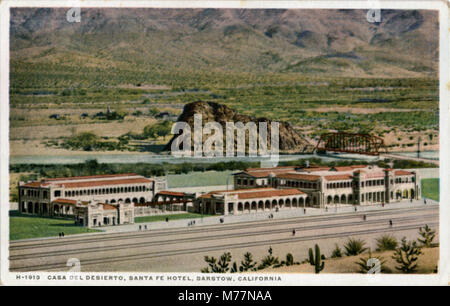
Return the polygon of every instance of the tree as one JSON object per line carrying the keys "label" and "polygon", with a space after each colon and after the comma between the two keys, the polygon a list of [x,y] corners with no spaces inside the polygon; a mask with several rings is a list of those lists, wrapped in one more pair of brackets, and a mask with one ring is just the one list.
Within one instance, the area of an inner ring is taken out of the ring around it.
{"label": "tree", "polygon": [[165,121],[160,123],[145,126],[143,132],[144,136],[154,138],[158,138],[156,137],[160,136],[164,137],[171,133],[171,122],[169,121]]}
{"label": "tree", "polygon": [[204,260],[208,263],[208,267],[202,269],[201,272],[204,273],[225,273],[229,271],[230,269],[229,265],[231,261],[232,257],[231,253],[230,252],[226,252],[220,257],[219,261],[214,257],[205,256]]}
{"label": "tree", "polygon": [[98,159],[88,159],[90,160],[86,160],[84,166],[91,171],[95,171],[94,172],[98,169],[99,165],[98,161],[96,160]]}
{"label": "tree", "polygon": [[417,240],[421,243],[423,247],[431,247],[431,246],[436,234],[436,231],[431,229],[428,225],[425,225],[425,227],[420,227],[419,232],[420,235],[423,239],[418,238]]}
{"label": "tree", "polygon": [[170,121],[165,121],[161,123],[160,123],[157,130],[157,135],[163,137],[165,140],[165,137],[171,133],[171,131],[172,125]]}
{"label": "tree", "polygon": [[318,245],[316,243],[315,247],[315,251],[314,253],[311,247],[309,250],[309,264],[315,267],[315,273],[318,274],[324,269],[324,264],[326,263],[322,261],[323,256],[320,253],[320,249]]}
{"label": "tree", "polygon": [[69,138],[63,145],[69,148],[74,149],[82,149],[86,151],[90,151],[95,147],[99,140],[98,136],[91,132],[83,132]]}
{"label": "tree", "polygon": [[240,272],[251,271],[256,271],[257,269],[257,262],[253,261],[253,256],[250,252],[246,252],[244,255],[244,260],[242,261],[241,262],[239,269]]}
{"label": "tree", "polygon": [[109,120],[120,120],[124,118],[124,117],[128,115],[128,111],[127,111],[122,107],[117,107],[114,111],[106,113],[106,119]]}
{"label": "tree", "polygon": [[421,249],[418,245],[416,241],[407,241],[405,236],[401,241],[401,246],[396,249],[392,258],[400,265],[395,268],[404,273],[412,273],[416,272],[418,264],[417,263],[418,257],[422,254]]}
{"label": "tree", "polygon": [[273,251],[271,247],[270,247],[268,251],[269,254],[265,257],[263,258],[261,263],[258,267],[258,269],[264,269],[269,267],[278,265],[279,264],[279,260],[278,257],[275,257],[272,255]]}

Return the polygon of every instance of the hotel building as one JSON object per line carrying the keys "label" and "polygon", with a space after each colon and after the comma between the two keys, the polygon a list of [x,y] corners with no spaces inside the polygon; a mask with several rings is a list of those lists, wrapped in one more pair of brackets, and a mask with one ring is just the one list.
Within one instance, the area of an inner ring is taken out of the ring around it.
{"label": "hotel building", "polygon": [[309,207],[318,207],[322,208],[328,205],[339,204],[366,205],[396,202],[415,199],[420,199],[421,192],[420,187],[420,179],[415,171],[398,170],[381,168],[374,165],[353,165],[355,166],[331,167],[307,167],[303,168],[294,166],[290,167],[262,168],[253,168],[234,174],[234,190],[261,188],[288,189],[294,188],[305,193],[305,205]]}
{"label": "hotel building", "polygon": [[78,204],[93,202],[116,206],[120,204],[141,203],[151,202],[159,190],[167,189],[167,181],[164,179],[151,179],[132,173],[126,174],[100,175],[59,178],[51,178],[33,182],[19,182],[18,188],[19,192],[19,211],[23,213],[47,216],[73,216],[75,207]]}

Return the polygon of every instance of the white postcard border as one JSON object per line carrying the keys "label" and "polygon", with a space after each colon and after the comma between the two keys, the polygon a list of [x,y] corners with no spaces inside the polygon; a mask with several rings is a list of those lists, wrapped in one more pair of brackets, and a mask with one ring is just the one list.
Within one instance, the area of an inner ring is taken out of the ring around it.
{"label": "white postcard border", "polygon": [[[144,0],[122,1],[90,1],[57,1],[8,0],[0,2],[0,40],[1,44],[0,55],[0,159],[0,204],[0,271],[0,284],[15,285],[169,285],[205,286],[216,285],[341,285],[447,285],[449,281],[449,235],[448,226],[450,219],[449,205],[440,205],[440,250],[439,275],[389,275],[385,274],[375,275],[349,274],[269,274],[273,276],[279,276],[282,281],[261,281],[257,280],[221,282],[213,281],[176,281],[156,280],[157,276],[166,278],[169,276],[190,277],[207,276],[200,273],[131,273],[115,272],[111,273],[33,272],[19,273],[9,272],[8,255],[9,233],[9,198],[9,13],[10,7],[129,7],[202,8],[208,7],[219,8],[287,8],[310,9],[370,9],[373,3],[379,4],[379,8],[404,9],[426,9],[439,11],[440,33],[440,147],[440,203],[450,203],[450,194],[446,186],[450,186],[450,141],[447,135],[450,135],[449,122],[450,115],[449,100],[449,37],[448,25],[449,9],[445,0],[395,1],[319,1],[216,1],[156,1]],[[81,277],[96,276],[100,277],[115,276],[129,277],[142,275],[154,277],[154,281],[138,281],[70,280],[60,280],[54,279],[64,275],[68,277]],[[17,275],[38,275],[41,280],[37,281],[16,280]],[[254,273],[253,277],[268,276],[268,274]],[[225,274],[235,279],[243,275]],[[224,275],[213,274],[219,278]]]}

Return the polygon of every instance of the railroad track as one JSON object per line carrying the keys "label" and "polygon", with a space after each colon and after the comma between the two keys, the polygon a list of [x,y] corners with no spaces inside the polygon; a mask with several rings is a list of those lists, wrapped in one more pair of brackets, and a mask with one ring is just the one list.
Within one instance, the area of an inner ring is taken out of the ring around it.
{"label": "railroad track", "polygon": [[[242,223],[214,225],[210,226],[202,226],[198,228],[184,228],[172,230],[150,230],[146,232],[113,234],[98,234],[108,236],[89,236],[81,238],[77,237],[68,237],[58,241],[50,240],[42,240],[36,243],[30,243],[18,241],[10,243],[9,251],[38,248],[42,248],[71,245],[79,243],[94,243],[118,240],[166,236],[184,234],[208,233],[220,231],[236,230],[248,228],[257,228],[262,227],[295,224],[303,221],[308,222],[317,222],[326,221],[331,219],[336,220],[345,220],[349,219],[360,218],[365,214],[368,216],[378,216],[402,214],[406,209],[402,208],[397,210],[362,212],[352,213],[340,215],[320,216],[316,217],[312,216],[305,219],[305,217],[285,218],[281,220],[259,220]],[[421,211],[438,210],[439,207],[430,206],[421,208],[412,208],[408,210],[409,212],[416,211]]]}
{"label": "railroad track", "polygon": [[[336,233],[314,235],[299,237],[294,237],[242,243],[225,244],[213,246],[192,248],[180,250],[166,251],[146,252],[139,254],[114,256],[99,258],[82,260],[81,265],[83,266],[99,264],[123,262],[125,261],[147,259],[162,257],[200,253],[227,249],[225,250],[253,247],[267,245],[274,245],[279,244],[322,239],[338,238],[345,237],[372,234],[388,232],[409,230],[414,229],[418,229],[426,224],[430,226],[440,225],[438,222],[428,223],[423,223],[408,225],[390,228],[374,229]],[[28,265],[10,268],[10,271],[14,272],[21,271],[45,271],[53,269],[66,269],[68,268],[66,260],[61,262],[36,265]]]}
{"label": "railroad track", "polygon": [[[217,235],[187,238],[133,243],[102,247],[97,247],[79,248],[72,250],[51,251],[17,255],[13,255],[8,258],[11,260],[22,260],[31,258],[48,257],[52,257],[66,255],[73,255],[87,253],[94,253],[133,248],[166,245],[181,243],[185,243],[201,241],[230,239],[231,238],[256,236],[285,233],[290,232],[293,228],[297,231],[305,231],[338,227],[358,226],[363,225],[388,224],[388,219],[377,219],[375,220],[332,224],[297,227],[286,229],[281,229],[261,231],[257,231],[242,233],[232,233]],[[412,217],[390,218],[396,223],[412,221],[416,221],[417,219],[426,220],[438,217],[435,215],[421,215],[423,216]]]}

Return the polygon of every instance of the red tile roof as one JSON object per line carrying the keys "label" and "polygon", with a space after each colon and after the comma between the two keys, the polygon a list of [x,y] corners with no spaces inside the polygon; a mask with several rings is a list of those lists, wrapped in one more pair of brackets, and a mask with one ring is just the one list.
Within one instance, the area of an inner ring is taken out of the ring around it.
{"label": "red tile roof", "polygon": [[329,181],[338,180],[347,180],[352,179],[352,175],[348,174],[343,174],[339,175],[339,174],[337,175],[333,175],[325,176],[325,179]]}
{"label": "red tile roof", "polygon": [[121,174],[111,174],[101,175],[81,176],[66,177],[54,178],[47,178],[42,180],[43,182],[48,181],[46,182],[65,180],[81,180],[85,179],[104,178],[122,177],[127,176],[137,176],[137,174],[135,173],[125,173]]}
{"label": "red tile roof", "polygon": [[292,170],[294,169],[298,166],[278,166],[278,167],[260,168],[247,168],[246,170],[247,172],[252,171],[275,171]]}
{"label": "red tile roof", "polygon": [[354,165],[350,166],[342,166],[332,167],[332,169],[336,169],[336,171],[351,171],[355,169],[367,168],[366,167],[368,166],[364,165]]}
{"label": "red tile roof", "polygon": [[27,183],[21,186],[22,187],[28,187],[37,188],[45,186],[48,186],[48,184],[44,184],[40,182],[36,181],[37,182],[33,182]]}
{"label": "red tile roof", "polygon": [[245,193],[237,193],[238,199],[245,199],[262,198],[266,198],[283,196],[300,195],[306,194],[305,193],[297,189],[280,189],[276,190],[258,191],[257,191]]}
{"label": "red tile roof", "polygon": [[256,171],[252,171],[248,172],[242,172],[237,174],[246,174],[253,177],[257,178],[268,177],[271,173],[275,174],[277,172],[271,171],[260,171],[262,172]]}
{"label": "red tile roof", "polygon": [[294,179],[312,181],[317,181],[321,177],[317,175],[304,174],[300,173],[284,173],[282,174],[277,174],[276,176],[277,178],[290,179]]}
{"label": "red tile roof", "polygon": [[404,175],[412,175],[413,173],[408,171],[402,170],[398,170],[394,172],[394,174],[399,176]]}
{"label": "red tile roof", "polygon": [[77,204],[77,200],[74,200],[68,199],[59,198],[55,200],[54,199],[53,203],[64,204],[70,204],[75,205]]}
{"label": "red tile roof", "polygon": [[299,195],[306,194],[300,190],[295,188],[287,189],[261,188],[254,188],[252,189],[244,189],[225,191],[212,191],[207,194],[200,196],[200,198],[210,198],[214,194],[227,193],[231,195],[237,195],[238,199],[264,198],[275,197],[280,196]]}
{"label": "red tile roof", "polygon": [[178,196],[182,196],[186,195],[182,192],[169,191],[163,190],[164,191],[159,191],[158,194],[161,195]]}
{"label": "red tile roof", "polygon": [[227,193],[234,194],[243,193],[247,193],[253,191],[260,191],[277,190],[271,187],[266,187],[264,188],[251,188],[241,189],[221,190],[217,190],[211,191],[206,194],[201,195],[199,198],[211,198],[211,195],[216,194]]}
{"label": "red tile roof", "polygon": [[103,209],[106,210],[116,210],[117,208],[118,207],[108,204],[103,203],[100,205],[103,205]]}
{"label": "red tile roof", "polygon": [[303,168],[302,171],[310,172],[325,171],[326,171],[332,168],[328,167],[322,166],[312,166],[314,167]]}
{"label": "red tile roof", "polygon": [[132,184],[149,183],[153,181],[153,180],[145,178],[131,178],[127,179],[107,180],[88,181],[82,182],[73,182],[63,183],[59,185],[64,185],[65,188],[76,188],[89,187],[100,186],[119,185]]}

